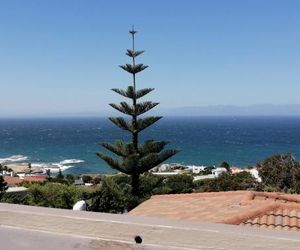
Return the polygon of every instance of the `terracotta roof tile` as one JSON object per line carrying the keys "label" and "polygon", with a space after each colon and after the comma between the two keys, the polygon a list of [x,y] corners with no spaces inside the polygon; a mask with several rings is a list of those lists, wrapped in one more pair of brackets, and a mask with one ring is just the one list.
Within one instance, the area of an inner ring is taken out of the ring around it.
{"label": "terracotta roof tile", "polygon": [[23,178],[8,176],[4,176],[4,179],[8,186],[13,187],[13,186],[17,186],[24,182],[43,182],[47,181],[47,177],[45,176],[27,176]]}
{"label": "terracotta roof tile", "polygon": [[24,182],[43,182],[47,181],[47,177],[45,176],[26,176],[23,178]]}
{"label": "terracotta roof tile", "polygon": [[23,182],[23,180],[18,177],[8,176],[4,176],[4,179],[8,186],[10,187],[17,186]]}
{"label": "terracotta roof tile", "polygon": [[252,192],[248,191],[233,191],[229,192],[203,193],[167,195],[160,195],[152,197],[131,211],[130,214],[135,215],[163,217],[174,219],[196,220],[203,221],[257,227],[300,231],[300,195],[288,195],[280,193]]}

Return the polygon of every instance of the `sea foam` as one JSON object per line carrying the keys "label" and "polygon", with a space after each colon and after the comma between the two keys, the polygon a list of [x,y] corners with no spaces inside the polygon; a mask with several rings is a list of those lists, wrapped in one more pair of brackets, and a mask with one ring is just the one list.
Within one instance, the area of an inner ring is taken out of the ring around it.
{"label": "sea foam", "polygon": [[4,163],[9,163],[20,162],[28,160],[28,157],[23,155],[12,155],[12,156],[5,158],[0,158],[0,162],[1,164]]}

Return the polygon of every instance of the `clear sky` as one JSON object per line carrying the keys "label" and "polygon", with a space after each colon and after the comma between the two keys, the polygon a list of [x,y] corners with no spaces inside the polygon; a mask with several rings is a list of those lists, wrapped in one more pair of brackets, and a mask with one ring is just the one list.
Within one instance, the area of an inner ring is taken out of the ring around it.
{"label": "clear sky", "polygon": [[121,98],[108,89],[115,87],[125,87],[132,82],[130,76],[116,66],[131,61],[125,55],[125,49],[130,47],[129,29],[133,23],[137,30],[137,49],[146,49],[146,53],[137,59],[151,67],[138,76],[138,86],[157,88],[148,98],[161,102],[160,108],[191,106],[222,105],[281,104],[300,104],[300,1],[296,0],[218,0],[178,0],[129,1],[121,0],[80,0],[35,0],[1,0],[0,5],[0,116],[17,116],[98,112],[100,116],[102,111],[109,110],[107,103],[117,101]]}

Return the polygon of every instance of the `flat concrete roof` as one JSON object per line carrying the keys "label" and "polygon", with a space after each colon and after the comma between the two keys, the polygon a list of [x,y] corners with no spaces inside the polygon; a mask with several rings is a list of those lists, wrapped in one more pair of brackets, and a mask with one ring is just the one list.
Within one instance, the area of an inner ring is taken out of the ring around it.
{"label": "flat concrete roof", "polygon": [[[279,231],[257,228],[252,228],[230,225],[207,223],[182,220],[170,220],[162,218],[156,218],[135,216],[75,211],[68,210],[5,204],[0,204],[0,232],[1,248],[9,250],[12,249],[46,249],[123,249],[241,249],[245,250],[264,249],[298,250],[300,245],[300,232]],[[141,245],[135,244],[134,239],[135,235],[140,235],[143,240]]]}

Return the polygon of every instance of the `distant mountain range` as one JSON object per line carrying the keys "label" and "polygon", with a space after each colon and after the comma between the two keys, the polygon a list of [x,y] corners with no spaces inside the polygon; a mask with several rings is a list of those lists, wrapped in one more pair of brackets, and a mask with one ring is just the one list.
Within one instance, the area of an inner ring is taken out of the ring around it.
{"label": "distant mountain range", "polygon": [[[184,107],[170,108],[166,108],[159,106],[145,115],[152,115],[175,116],[300,116],[300,105],[292,104],[283,105],[261,104],[244,106],[224,105],[198,106]],[[49,113],[28,115],[8,116],[1,116],[4,117],[70,117],[99,117],[116,116],[120,116],[121,114],[113,109],[109,107],[105,107],[105,109],[100,109],[96,112],[89,112],[85,111],[79,112]]]}

